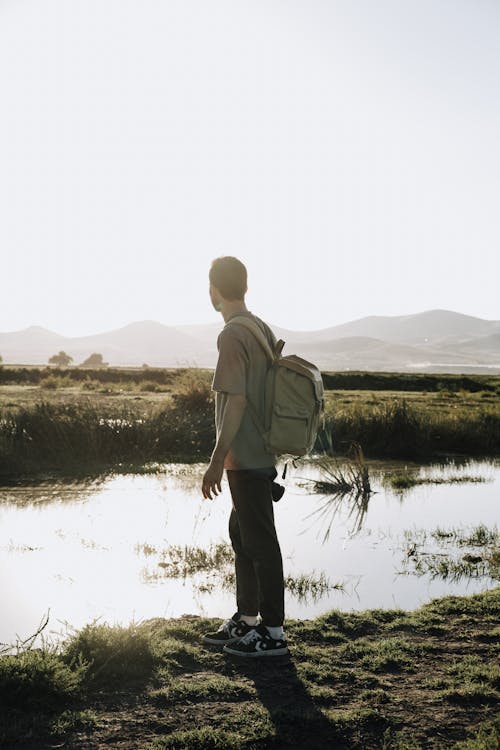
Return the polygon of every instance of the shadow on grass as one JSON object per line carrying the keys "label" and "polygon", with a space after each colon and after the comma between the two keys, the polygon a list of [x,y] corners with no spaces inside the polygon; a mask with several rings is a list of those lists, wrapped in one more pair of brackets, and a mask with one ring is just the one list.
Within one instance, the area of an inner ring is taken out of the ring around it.
{"label": "shadow on grass", "polygon": [[253,683],[262,706],[268,711],[270,719],[275,728],[276,738],[273,747],[280,748],[306,748],[310,750],[334,746],[337,750],[347,750],[349,744],[342,735],[341,728],[324,714],[313,701],[305,685],[298,675],[292,657],[274,657],[270,659],[242,660],[237,658],[228,658],[227,671],[232,677],[244,676]]}

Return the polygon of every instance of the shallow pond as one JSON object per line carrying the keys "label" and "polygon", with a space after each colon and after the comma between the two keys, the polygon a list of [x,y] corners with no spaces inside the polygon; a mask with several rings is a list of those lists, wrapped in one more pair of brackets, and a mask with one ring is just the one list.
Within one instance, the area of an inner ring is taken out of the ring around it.
{"label": "shallow pond", "polygon": [[[170,617],[188,613],[226,617],[235,610],[230,578],[231,564],[221,561],[217,570],[181,574],[172,576],[172,546],[193,547],[193,555],[228,541],[227,524],[231,498],[225,481],[223,494],[211,502],[201,499],[199,489],[204,466],[167,465],[155,474],[114,476],[95,483],[48,483],[0,488],[0,642],[9,643],[34,633],[44,614],[51,610],[47,633],[62,633],[69,626],[78,628],[95,619],[124,624],[153,617]],[[441,594],[472,594],[497,585],[489,575],[437,576],[431,573],[417,575],[412,563],[411,539],[423,539],[433,531],[484,526],[490,529],[498,522],[500,463],[471,462],[411,468],[426,478],[472,476],[485,478],[487,482],[417,486],[403,492],[390,488],[386,477],[404,468],[401,464],[369,463],[373,493],[362,511],[352,498],[335,499],[316,492],[310,480],[322,478],[315,464],[302,465],[290,473],[284,498],[274,506],[286,574],[293,580],[287,594],[287,616],[309,618],[331,609],[401,608],[412,609]],[[450,541],[445,551],[433,541],[429,548],[442,555],[467,551]]]}

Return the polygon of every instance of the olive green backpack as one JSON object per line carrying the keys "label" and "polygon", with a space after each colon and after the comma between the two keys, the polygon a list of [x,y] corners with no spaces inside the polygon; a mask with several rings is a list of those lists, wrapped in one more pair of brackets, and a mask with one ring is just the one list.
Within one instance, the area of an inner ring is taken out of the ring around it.
{"label": "olive green backpack", "polygon": [[253,404],[248,402],[252,417],[264,440],[265,448],[269,453],[299,457],[309,454],[314,446],[324,407],[324,391],[321,373],[315,365],[295,355],[281,356],[285,342],[279,339],[273,350],[259,324],[245,316],[236,316],[230,319],[230,325],[235,323],[243,326],[251,331],[265,352],[269,362],[265,385],[264,420],[259,414]]}

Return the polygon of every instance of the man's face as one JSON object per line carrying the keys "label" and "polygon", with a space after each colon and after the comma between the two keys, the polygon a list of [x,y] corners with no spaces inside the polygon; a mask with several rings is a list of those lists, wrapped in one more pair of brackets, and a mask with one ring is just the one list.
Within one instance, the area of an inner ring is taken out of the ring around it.
{"label": "man's face", "polygon": [[217,312],[221,311],[222,302],[222,298],[218,290],[210,283],[209,289],[209,293],[212,305]]}

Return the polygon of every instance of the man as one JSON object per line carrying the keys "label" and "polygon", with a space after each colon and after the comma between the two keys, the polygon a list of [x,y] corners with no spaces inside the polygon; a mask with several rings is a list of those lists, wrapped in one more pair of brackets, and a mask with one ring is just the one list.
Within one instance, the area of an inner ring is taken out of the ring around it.
{"label": "man", "polygon": [[222,624],[219,630],[204,637],[204,643],[222,646],[226,653],[244,657],[279,656],[289,653],[283,628],[284,610],[284,591],[282,557],[274,523],[272,488],[275,475],[275,456],[266,451],[263,439],[251,415],[248,403],[263,417],[264,409],[264,385],[269,362],[263,349],[254,334],[243,325],[231,321],[237,316],[247,316],[259,325],[273,349],[277,342],[270,328],[246,309],[245,298],[247,287],[246,267],[236,258],[227,256],[215,259],[209,271],[210,297],[214,308],[221,313],[226,324],[217,341],[219,355],[212,385],[216,395],[215,414],[217,439],[210,463],[202,482],[202,497],[211,499],[220,492],[223,473],[226,469],[232,500],[229,531],[235,557],[237,612]]}

